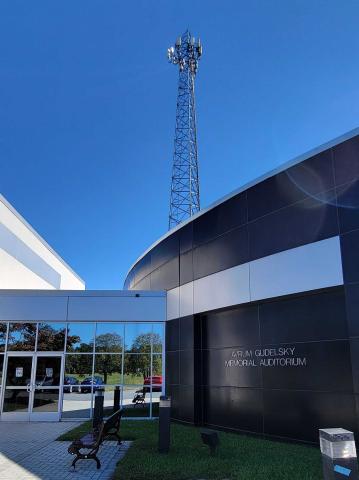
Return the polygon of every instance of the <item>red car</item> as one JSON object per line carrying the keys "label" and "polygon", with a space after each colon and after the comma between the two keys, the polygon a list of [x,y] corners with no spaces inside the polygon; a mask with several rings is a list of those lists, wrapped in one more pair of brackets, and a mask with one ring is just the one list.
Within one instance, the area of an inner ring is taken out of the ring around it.
{"label": "red car", "polygon": [[162,375],[157,375],[155,376],[150,376],[145,378],[144,381],[144,386],[143,391],[146,392],[150,392],[150,386],[152,383],[152,391],[155,392],[161,392],[162,390]]}

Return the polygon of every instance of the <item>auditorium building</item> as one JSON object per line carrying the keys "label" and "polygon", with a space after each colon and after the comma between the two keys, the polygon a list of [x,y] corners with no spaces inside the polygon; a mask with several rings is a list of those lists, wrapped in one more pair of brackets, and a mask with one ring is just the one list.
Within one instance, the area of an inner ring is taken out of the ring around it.
{"label": "auditorium building", "polygon": [[355,130],[309,153],[235,191],[167,233],[148,249],[132,266],[125,281],[125,288],[137,291],[167,291],[166,350],[166,392],[172,397],[172,418],[178,421],[215,428],[310,442],[318,440],[318,428],[341,427],[358,432],[359,388],[359,130]]}
{"label": "auditorium building", "polygon": [[[105,412],[111,412],[117,402],[126,409],[126,414],[150,418],[158,416],[159,396],[165,392],[172,398],[172,418],[176,421],[226,430],[308,442],[318,441],[318,428],[341,427],[358,432],[359,386],[359,133],[357,129],[240,188],[171,230],[151,246],[130,268],[123,291],[89,291],[82,280],[4,198],[0,196],[0,421],[89,419],[93,414],[94,398],[98,389],[105,389]],[[135,406],[140,395],[143,402]]]}

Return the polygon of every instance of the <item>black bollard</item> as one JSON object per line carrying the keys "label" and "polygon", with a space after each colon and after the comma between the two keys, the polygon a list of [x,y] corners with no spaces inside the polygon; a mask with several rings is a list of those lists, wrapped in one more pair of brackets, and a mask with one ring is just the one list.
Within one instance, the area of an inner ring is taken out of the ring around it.
{"label": "black bollard", "polygon": [[94,408],[93,423],[93,427],[96,431],[98,429],[100,424],[103,420],[104,398],[104,389],[100,388],[96,390],[94,400]]}
{"label": "black bollard", "polygon": [[120,409],[120,405],[121,391],[119,386],[116,386],[114,392],[114,396],[113,413],[114,413]]}
{"label": "black bollard", "polygon": [[350,478],[352,480],[359,480],[355,442],[353,433],[347,430],[340,428],[331,428],[327,429],[319,429],[320,443],[320,447],[322,456],[323,474],[324,480],[337,480],[346,478]]}
{"label": "black bollard", "polygon": [[214,431],[207,429],[202,429],[200,432],[203,443],[209,446],[210,450],[210,454],[211,456],[215,456],[217,451],[217,448],[219,444],[219,440],[218,433]]}
{"label": "black bollard", "polygon": [[170,422],[171,402],[171,398],[166,396],[161,396],[159,406],[159,434],[158,449],[159,453],[168,453],[170,446]]}

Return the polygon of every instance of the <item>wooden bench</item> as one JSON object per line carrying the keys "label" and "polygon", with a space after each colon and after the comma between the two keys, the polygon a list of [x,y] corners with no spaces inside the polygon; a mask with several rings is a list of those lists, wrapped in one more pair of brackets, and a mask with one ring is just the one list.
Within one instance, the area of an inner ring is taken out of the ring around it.
{"label": "wooden bench", "polygon": [[69,446],[68,451],[71,455],[76,455],[71,465],[75,469],[76,462],[81,459],[94,459],[97,465],[97,469],[101,469],[101,464],[99,459],[97,456],[98,451],[104,440],[110,437],[115,436],[119,445],[121,442],[121,438],[119,434],[120,423],[123,411],[123,409],[120,409],[109,417],[105,422],[101,422],[98,429],[91,432],[76,440]]}

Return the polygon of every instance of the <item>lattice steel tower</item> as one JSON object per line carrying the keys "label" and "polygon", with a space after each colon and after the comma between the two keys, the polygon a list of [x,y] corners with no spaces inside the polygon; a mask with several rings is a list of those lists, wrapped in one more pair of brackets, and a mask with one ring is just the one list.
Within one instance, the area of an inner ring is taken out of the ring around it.
{"label": "lattice steel tower", "polygon": [[175,46],[168,49],[168,58],[169,62],[179,66],[179,76],[175,134],[170,206],[169,221],[169,229],[173,227],[200,210],[199,178],[198,171],[196,127],[194,81],[198,67],[198,62],[202,54],[202,46],[200,40],[196,41],[187,30],[183,35],[176,40]]}

